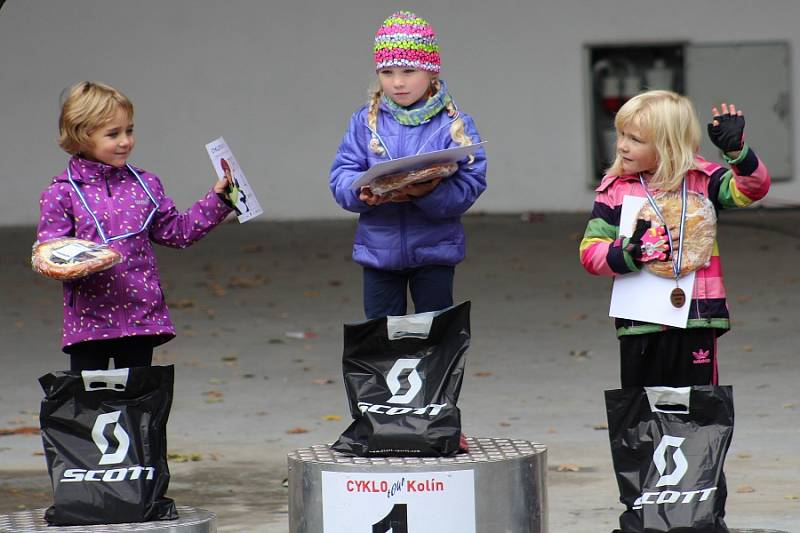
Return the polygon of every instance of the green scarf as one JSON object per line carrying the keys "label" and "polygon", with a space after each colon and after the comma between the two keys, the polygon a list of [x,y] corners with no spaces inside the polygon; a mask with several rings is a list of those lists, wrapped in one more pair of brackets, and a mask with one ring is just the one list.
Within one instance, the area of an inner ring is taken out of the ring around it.
{"label": "green scarf", "polygon": [[420,107],[412,109],[400,106],[393,101],[384,94],[381,99],[383,103],[398,123],[408,126],[417,126],[428,122],[445,108],[452,100],[444,80],[440,80],[440,90],[435,94],[429,97],[425,104]]}

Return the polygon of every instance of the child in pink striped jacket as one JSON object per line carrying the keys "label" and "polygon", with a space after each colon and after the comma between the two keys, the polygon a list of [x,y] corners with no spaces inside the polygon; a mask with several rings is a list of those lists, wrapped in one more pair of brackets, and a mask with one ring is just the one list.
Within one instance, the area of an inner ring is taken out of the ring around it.
{"label": "child in pink striped jacket", "polygon": [[[598,187],[592,213],[580,246],[580,259],[584,268],[593,275],[613,277],[637,271],[650,261],[671,261],[679,256],[679,230],[672,226],[650,230],[648,225],[639,224],[630,238],[620,236],[619,228],[622,203],[625,196],[651,196],[661,192],[685,190],[702,195],[712,202],[716,210],[745,207],[764,197],[771,185],[768,170],[744,140],[744,117],[733,104],[712,108],[712,123],[708,124],[708,133],[711,140],[721,151],[730,169],[699,157],[700,128],[694,108],[688,98],[669,91],[649,91],[632,98],[620,109],[615,119],[617,134],[617,158]],[[625,319],[616,319],[617,335],[620,342],[621,386],[681,386],[717,384],[716,338],[729,329],[730,325],[718,248],[715,242],[710,261],[696,272],[686,329]]]}

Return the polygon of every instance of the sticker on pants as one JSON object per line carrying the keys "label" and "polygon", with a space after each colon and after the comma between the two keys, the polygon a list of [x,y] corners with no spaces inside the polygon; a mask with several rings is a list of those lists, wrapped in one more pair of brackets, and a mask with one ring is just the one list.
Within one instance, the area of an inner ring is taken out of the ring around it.
{"label": "sticker on pants", "polygon": [[438,533],[475,533],[474,471],[470,470],[444,472],[385,473],[379,474],[335,472],[322,472],[323,518],[323,533],[339,533],[346,531],[369,533],[422,533],[434,531]]}

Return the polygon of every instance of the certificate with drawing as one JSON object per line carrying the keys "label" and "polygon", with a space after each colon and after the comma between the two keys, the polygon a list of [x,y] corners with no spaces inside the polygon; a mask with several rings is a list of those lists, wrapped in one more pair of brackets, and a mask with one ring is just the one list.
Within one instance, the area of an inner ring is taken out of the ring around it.
{"label": "certificate with drawing", "polygon": [[230,184],[226,191],[236,211],[239,222],[243,223],[263,213],[261,206],[255,194],[232,152],[223,138],[221,137],[205,145],[219,179],[227,178]]}
{"label": "certificate with drawing", "polygon": [[[676,280],[659,277],[644,268],[638,272],[614,277],[609,315],[613,317],[629,319],[683,328],[687,326],[688,317],[696,272],[687,274],[679,278],[678,285],[687,296],[683,307],[677,308],[672,305],[670,296],[676,285]],[[624,196],[620,220],[620,235],[628,237],[632,234],[638,212],[647,199],[642,197]]]}

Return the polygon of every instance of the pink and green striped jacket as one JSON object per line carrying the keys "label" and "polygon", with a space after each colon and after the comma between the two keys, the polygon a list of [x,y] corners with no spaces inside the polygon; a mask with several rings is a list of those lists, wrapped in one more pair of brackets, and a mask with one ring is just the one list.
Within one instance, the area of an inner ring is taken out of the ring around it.
{"label": "pink and green striped jacket", "polygon": [[[584,268],[592,275],[613,277],[640,270],[640,265],[624,250],[619,228],[623,198],[627,195],[644,197],[645,193],[637,176],[605,176],[598,188],[591,216],[580,246],[580,259]],[[767,168],[746,144],[741,153],[735,160],[725,159],[731,165],[730,169],[697,156],[696,167],[687,174],[687,185],[689,190],[703,195],[711,200],[717,210],[745,207],[766,196],[771,182]],[[716,242],[709,265],[697,271],[687,328],[714,328],[723,334],[730,326],[718,246]],[[616,319],[617,336],[650,333],[665,330],[667,326],[624,319]]]}

